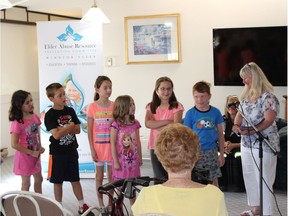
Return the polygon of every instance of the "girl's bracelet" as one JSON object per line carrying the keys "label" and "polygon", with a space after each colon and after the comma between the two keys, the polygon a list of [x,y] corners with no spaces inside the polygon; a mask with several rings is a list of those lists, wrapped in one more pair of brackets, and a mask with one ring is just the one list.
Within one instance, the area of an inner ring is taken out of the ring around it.
{"label": "girl's bracelet", "polygon": [[235,126],[240,127],[240,125],[236,124],[232,125]]}

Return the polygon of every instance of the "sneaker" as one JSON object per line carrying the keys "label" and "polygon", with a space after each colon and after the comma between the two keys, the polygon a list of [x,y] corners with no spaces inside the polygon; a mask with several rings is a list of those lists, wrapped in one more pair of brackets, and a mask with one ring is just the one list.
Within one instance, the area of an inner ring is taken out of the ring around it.
{"label": "sneaker", "polygon": [[110,205],[109,204],[106,208],[109,213],[113,212],[112,211],[112,206]]}
{"label": "sneaker", "polygon": [[81,215],[82,214],[89,209],[89,206],[87,204],[83,204],[83,206],[81,207],[79,207],[78,213]]}
{"label": "sneaker", "polygon": [[[108,212],[106,207],[104,206],[101,207],[100,206],[97,212],[98,213],[100,213],[99,216],[110,216],[109,212]],[[93,215],[95,216],[95,214]],[[90,216],[89,214],[88,216]]]}
{"label": "sneaker", "polygon": [[99,208],[101,214],[106,213],[106,208],[107,207],[103,206]]}

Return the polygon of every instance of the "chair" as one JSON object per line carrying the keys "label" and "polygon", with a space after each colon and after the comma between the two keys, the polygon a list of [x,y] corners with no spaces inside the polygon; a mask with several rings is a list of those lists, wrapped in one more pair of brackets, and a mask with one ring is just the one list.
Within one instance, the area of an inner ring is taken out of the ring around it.
{"label": "chair", "polygon": [[57,216],[72,216],[72,213],[66,209],[62,207],[62,205],[55,200],[38,193],[25,191],[10,191],[12,192],[7,192],[1,195],[1,213],[5,216],[52,216],[50,215]]}

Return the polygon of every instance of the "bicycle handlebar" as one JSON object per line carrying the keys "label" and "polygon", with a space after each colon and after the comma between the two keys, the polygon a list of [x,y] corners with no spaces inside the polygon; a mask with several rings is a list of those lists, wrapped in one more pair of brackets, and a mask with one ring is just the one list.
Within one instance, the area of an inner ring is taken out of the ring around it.
{"label": "bicycle handlebar", "polygon": [[148,186],[151,180],[154,180],[154,178],[150,178],[149,176],[141,176],[143,177],[130,178],[117,180],[112,182],[107,183],[99,187],[98,190],[99,193],[104,193],[112,189],[114,189],[120,187],[127,187],[127,184],[131,185],[131,187],[134,186]]}
{"label": "bicycle handlebar", "polygon": [[106,192],[112,189],[114,189],[118,187],[121,187],[126,179],[119,179],[121,180],[117,180],[112,182],[107,183],[103,185],[98,188],[98,192],[101,193]]}
{"label": "bicycle handlebar", "polygon": [[[163,179],[152,178],[148,176],[141,176],[139,177],[122,179],[107,183],[103,185],[98,188],[98,192],[104,194],[110,190],[120,187],[123,187],[123,192],[127,190],[129,191],[133,189],[131,188],[134,186],[145,186],[143,187],[149,186],[150,182],[153,181],[165,182],[165,180]],[[209,179],[207,178],[209,171],[208,169],[194,168],[192,172],[194,174],[200,178],[202,180],[209,181]]]}

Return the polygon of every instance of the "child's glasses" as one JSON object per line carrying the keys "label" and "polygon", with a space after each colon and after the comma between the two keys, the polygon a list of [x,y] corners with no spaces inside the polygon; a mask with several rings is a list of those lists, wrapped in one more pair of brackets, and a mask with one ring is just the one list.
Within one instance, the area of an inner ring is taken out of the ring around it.
{"label": "child's glasses", "polygon": [[166,88],[164,87],[160,87],[162,88],[157,88],[161,91],[165,91],[165,90],[170,92],[171,91],[174,89],[171,87]]}

